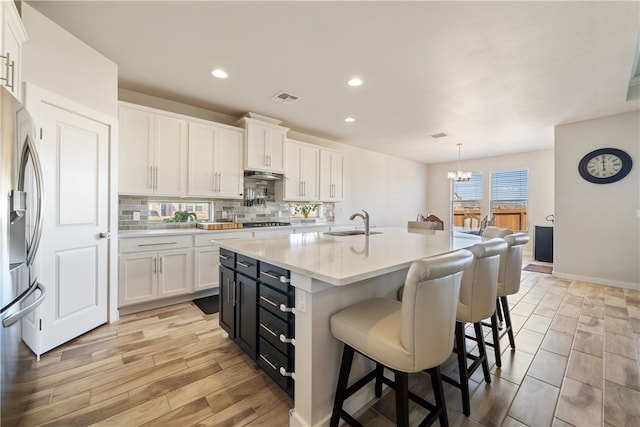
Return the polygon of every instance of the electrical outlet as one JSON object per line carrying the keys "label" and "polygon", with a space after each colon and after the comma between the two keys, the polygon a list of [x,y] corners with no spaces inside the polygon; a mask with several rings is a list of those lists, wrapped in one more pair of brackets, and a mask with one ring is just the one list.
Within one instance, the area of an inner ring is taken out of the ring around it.
{"label": "electrical outlet", "polygon": [[222,219],[227,219],[227,213],[226,211],[222,211],[221,215]]}
{"label": "electrical outlet", "polygon": [[133,220],[135,221],[139,221],[140,219],[140,212],[138,211],[134,211],[133,214]]}
{"label": "electrical outlet", "polygon": [[306,312],[306,292],[302,290],[298,289],[296,289],[296,302],[295,307],[297,311],[304,313]]}

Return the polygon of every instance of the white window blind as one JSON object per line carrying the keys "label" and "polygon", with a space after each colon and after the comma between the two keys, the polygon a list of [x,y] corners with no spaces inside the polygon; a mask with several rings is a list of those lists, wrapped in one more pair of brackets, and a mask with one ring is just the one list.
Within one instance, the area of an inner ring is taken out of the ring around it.
{"label": "white window blind", "polygon": [[528,170],[513,170],[515,171],[495,172],[491,174],[491,200],[495,202],[498,201],[520,201],[528,199]]}
{"label": "white window blind", "polygon": [[483,173],[473,173],[471,179],[468,181],[453,181],[453,201],[478,201],[482,200],[482,195]]}

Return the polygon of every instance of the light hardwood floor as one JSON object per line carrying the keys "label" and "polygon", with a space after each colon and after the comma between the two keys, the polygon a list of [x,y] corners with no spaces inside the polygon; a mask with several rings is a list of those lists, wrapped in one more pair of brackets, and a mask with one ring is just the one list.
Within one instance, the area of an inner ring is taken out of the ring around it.
{"label": "light hardwood floor", "polygon": [[[117,323],[103,326],[44,355],[39,363],[34,361],[30,377],[23,386],[32,388],[32,395],[19,425],[87,426],[92,425],[119,426],[185,426],[208,425],[244,426],[287,426],[289,421],[288,412],[294,403],[218,328],[218,314],[204,315],[192,302],[121,317]],[[454,426],[640,426],[640,292],[552,278],[549,274],[523,272],[521,292],[509,298],[516,335],[516,351],[510,350],[506,336],[502,338],[503,366],[497,369],[490,350],[492,383],[484,384],[480,369],[472,377],[471,416],[466,418],[461,411],[459,390],[445,384],[450,423]],[[358,419],[367,426],[392,426],[394,417],[393,392],[387,394],[360,413]],[[430,392],[428,379],[420,373],[411,376],[412,389],[427,396]],[[442,370],[456,376],[456,362],[452,356]],[[413,407],[411,423],[417,425],[423,415],[422,408]]]}

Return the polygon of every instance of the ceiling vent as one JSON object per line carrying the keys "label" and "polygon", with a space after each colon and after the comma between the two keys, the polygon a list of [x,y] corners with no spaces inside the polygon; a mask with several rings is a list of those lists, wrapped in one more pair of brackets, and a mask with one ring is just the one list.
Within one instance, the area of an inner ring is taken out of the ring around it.
{"label": "ceiling vent", "polygon": [[447,135],[446,133],[442,132],[439,133],[431,135],[432,138],[439,138],[446,137]]}
{"label": "ceiling vent", "polygon": [[284,92],[281,92],[272,98],[275,100],[282,103],[288,104],[292,104],[296,102],[301,98],[298,96]]}

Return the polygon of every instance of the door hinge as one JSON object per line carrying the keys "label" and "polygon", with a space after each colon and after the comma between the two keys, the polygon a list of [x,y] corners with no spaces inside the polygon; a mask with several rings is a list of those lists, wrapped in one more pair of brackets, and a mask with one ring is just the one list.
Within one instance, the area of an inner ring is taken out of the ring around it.
{"label": "door hinge", "polygon": [[42,328],[42,319],[39,319],[39,329],[41,332]]}

